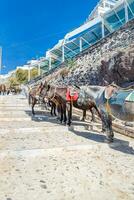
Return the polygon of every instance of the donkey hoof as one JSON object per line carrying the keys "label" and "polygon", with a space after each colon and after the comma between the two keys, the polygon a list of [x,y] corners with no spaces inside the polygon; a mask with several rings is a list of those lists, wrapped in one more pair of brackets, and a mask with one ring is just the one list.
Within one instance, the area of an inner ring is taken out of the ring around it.
{"label": "donkey hoof", "polygon": [[79,120],[84,122],[85,120],[85,118],[79,118],[81,119]]}
{"label": "donkey hoof", "polygon": [[72,126],[68,126],[68,130],[70,131],[74,131],[74,127]]}
{"label": "donkey hoof", "polygon": [[85,130],[89,130],[89,126],[87,125],[85,125]]}
{"label": "donkey hoof", "polygon": [[114,143],[112,142],[115,140],[111,139],[105,139],[104,142],[106,142],[108,144]]}

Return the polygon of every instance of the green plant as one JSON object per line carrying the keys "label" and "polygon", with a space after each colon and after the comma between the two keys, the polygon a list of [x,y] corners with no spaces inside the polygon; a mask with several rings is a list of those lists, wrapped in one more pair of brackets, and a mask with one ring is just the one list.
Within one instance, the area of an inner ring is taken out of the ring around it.
{"label": "green plant", "polygon": [[69,59],[65,62],[67,62],[67,67],[70,69],[74,69],[76,67],[76,63],[75,59],[71,58],[73,59]]}

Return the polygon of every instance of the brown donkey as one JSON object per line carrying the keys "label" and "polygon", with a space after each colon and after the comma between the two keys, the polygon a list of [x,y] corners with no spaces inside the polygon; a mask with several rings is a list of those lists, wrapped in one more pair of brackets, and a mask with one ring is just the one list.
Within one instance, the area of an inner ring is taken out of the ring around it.
{"label": "brown donkey", "polygon": [[[74,101],[68,100],[67,101],[67,96],[68,88],[66,87],[62,88],[60,87],[56,87],[48,85],[46,82],[42,88],[41,93],[42,96],[47,96],[47,98],[51,99],[51,101],[55,100],[57,101],[59,106],[60,106],[61,116],[60,121],[62,122],[63,120],[66,125],[66,121],[69,126],[71,125],[72,117],[72,106],[73,106],[79,109],[83,110],[83,118],[84,118],[86,114],[86,110],[90,110],[92,114],[92,120],[94,120],[94,114],[93,109],[95,109],[99,117],[100,117],[100,114],[94,102],[92,102],[89,98],[89,100],[85,102],[79,103],[79,91],[78,94],[78,99]],[[67,109],[68,119],[66,116],[66,111]]]}
{"label": "brown donkey", "polygon": [[32,107],[32,114],[35,115],[35,113],[34,108],[36,104],[40,102],[46,105],[47,103],[47,105],[49,104],[51,108],[51,113],[52,117],[54,114],[56,117],[56,106],[54,102],[52,101],[46,102],[46,100],[45,96],[43,96],[42,97],[41,92],[43,88],[43,85],[41,81],[41,84],[36,86],[35,86],[29,90],[29,106],[31,103]]}

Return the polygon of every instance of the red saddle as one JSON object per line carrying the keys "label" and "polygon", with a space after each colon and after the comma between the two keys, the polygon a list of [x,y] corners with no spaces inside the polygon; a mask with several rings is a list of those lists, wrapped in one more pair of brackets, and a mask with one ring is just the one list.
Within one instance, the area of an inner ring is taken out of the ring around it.
{"label": "red saddle", "polygon": [[68,88],[66,95],[66,100],[69,101],[77,101],[78,97],[78,93],[77,92],[73,92],[69,89]]}

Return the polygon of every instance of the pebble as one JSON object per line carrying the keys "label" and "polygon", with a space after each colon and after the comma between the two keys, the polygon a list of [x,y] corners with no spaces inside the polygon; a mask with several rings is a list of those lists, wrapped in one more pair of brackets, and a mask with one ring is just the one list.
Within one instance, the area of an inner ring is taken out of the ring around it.
{"label": "pebble", "polygon": [[45,181],[44,180],[40,180],[41,183],[45,183]]}
{"label": "pebble", "polygon": [[47,186],[45,185],[41,185],[41,188],[46,189],[47,189]]}

